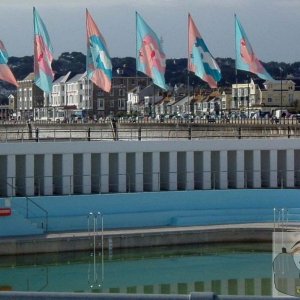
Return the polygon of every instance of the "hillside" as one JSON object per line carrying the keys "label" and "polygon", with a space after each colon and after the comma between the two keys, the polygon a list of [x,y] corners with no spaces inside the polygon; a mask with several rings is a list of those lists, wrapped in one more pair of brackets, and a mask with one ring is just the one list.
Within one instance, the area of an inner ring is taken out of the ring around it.
{"label": "hillside", "polygon": [[[75,74],[85,72],[85,66],[86,60],[85,55],[79,52],[63,52],[53,63],[53,67],[56,77],[65,74],[69,71]],[[167,59],[166,64],[166,72],[165,77],[167,83],[173,86],[176,84],[187,83],[187,58],[181,58],[179,59]],[[300,62],[296,62],[291,64],[282,62],[270,62],[268,63],[264,63],[264,65],[271,75],[276,79],[280,79],[280,67],[282,70],[282,78],[284,78],[288,75],[299,76],[300,72]],[[10,57],[8,63],[12,70],[18,80],[24,79],[29,73],[33,71],[33,56],[26,56],[24,57]],[[113,70],[114,76],[136,76],[135,63],[135,58],[129,57],[123,58],[112,58]],[[222,81],[218,84],[222,87],[229,86],[236,81],[235,76],[235,61],[231,58],[216,58],[222,72]],[[190,85],[205,88],[207,85],[198,78],[191,74],[190,77]],[[1,94],[8,94],[15,87],[0,81]],[[247,80],[247,73],[240,71],[238,73],[239,82]]]}

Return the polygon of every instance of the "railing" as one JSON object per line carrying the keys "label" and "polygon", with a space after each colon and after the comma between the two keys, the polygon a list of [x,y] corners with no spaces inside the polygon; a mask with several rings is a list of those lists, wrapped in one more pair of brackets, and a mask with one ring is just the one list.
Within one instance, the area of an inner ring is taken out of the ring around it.
{"label": "railing", "polygon": [[29,209],[29,205],[30,203],[37,208],[38,208],[38,210],[42,211],[45,216],[45,222],[41,221],[43,222],[41,224],[43,229],[46,233],[48,230],[48,211],[34,201],[30,198],[26,196],[25,198],[26,200],[26,218],[29,219],[33,216],[30,215],[31,212],[32,214],[32,210]]}
{"label": "railing", "polygon": [[[48,211],[38,204],[33,200],[24,194],[23,196],[25,196],[26,202],[25,208],[23,205],[23,201],[20,205],[20,202],[15,201],[14,203],[18,205],[19,208],[23,208],[25,210],[24,214],[27,219],[31,219],[32,217],[36,216],[33,211],[35,210],[30,208],[30,204],[34,207],[40,212],[45,215],[44,219],[42,219],[41,226],[45,233],[48,229]],[[15,185],[13,185],[7,181],[6,184],[10,189],[11,195],[16,193],[19,189],[19,187]],[[10,178],[10,182],[15,182],[15,179]]]}
{"label": "railing", "polygon": [[291,188],[300,189],[300,170],[263,170],[243,170],[239,171],[235,170],[220,171],[216,170],[206,171],[185,171],[171,172],[171,171],[132,173],[115,173],[83,175],[47,176],[36,176],[16,178],[11,176],[6,180],[0,180],[0,196],[5,197],[12,195],[21,196],[32,195],[36,196],[49,195],[97,194],[110,193],[152,192],[162,191],[179,190],[236,189],[254,189],[265,188],[280,189]]}
{"label": "railing", "polygon": [[108,127],[70,128],[36,128],[34,135],[25,130],[14,130],[10,129],[0,130],[0,142],[4,143],[13,142],[44,142],[89,141],[106,141],[125,140],[129,141],[162,140],[189,140],[210,139],[214,138],[221,139],[242,139],[257,138],[261,139],[272,138],[300,138],[300,126],[261,126],[257,127],[253,126],[221,126],[217,125],[209,126],[184,125],[180,126],[178,124],[174,126],[148,126],[144,127],[140,126],[124,127],[118,127],[115,131]]}

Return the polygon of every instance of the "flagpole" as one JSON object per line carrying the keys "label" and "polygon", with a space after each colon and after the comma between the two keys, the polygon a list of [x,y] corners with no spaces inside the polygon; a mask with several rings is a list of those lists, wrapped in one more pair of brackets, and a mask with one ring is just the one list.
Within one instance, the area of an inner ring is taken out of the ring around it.
{"label": "flagpole", "polygon": [[138,57],[137,48],[137,10],[136,12],[136,23],[135,21],[136,27],[135,26],[136,32],[136,38],[135,36],[136,42],[136,70],[135,75],[137,79],[137,61]]}
{"label": "flagpole", "polygon": [[[234,23],[235,29],[235,75],[236,91],[236,99],[238,96],[238,87],[237,89],[238,84],[237,69],[237,56],[236,39],[236,15],[234,12],[234,19],[235,25]],[[237,98],[235,101],[236,110],[237,110],[238,100]]]}
{"label": "flagpole", "polygon": [[187,62],[187,77],[188,93],[188,100],[187,98],[188,106],[188,121],[189,123],[190,115],[190,80],[189,73],[190,57],[189,40],[189,29],[190,31],[189,27],[190,27],[189,25],[190,15],[188,12],[188,40],[187,38],[188,43],[186,44],[188,44],[187,51],[188,49]]}
{"label": "flagpole", "polygon": [[[137,70],[137,62],[138,58],[137,47],[137,10],[135,13],[135,27],[136,35],[135,33],[136,47],[136,64],[135,77],[137,88],[136,92],[138,97],[139,90],[139,86]],[[138,102],[136,103],[137,113],[139,115],[139,97],[138,98]],[[133,104],[131,102],[130,113],[130,117],[132,117],[133,108]]]}
{"label": "flagpole", "polygon": [[[89,81],[88,71],[86,71],[87,85],[86,84],[87,88],[87,99],[85,99],[86,101],[86,107],[88,102],[89,105],[90,96],[90,93],[89,88],[90,90]],[[87,22],[88,10],[86,7],[86,30],[87,31],[87,27],[88,29]],[[87,70],[87,66],[88,52],[87,50],[86,61],[86,68]],[[89,40],[87,33],[87,32],[86,33],[87,44],[88,46]]]}

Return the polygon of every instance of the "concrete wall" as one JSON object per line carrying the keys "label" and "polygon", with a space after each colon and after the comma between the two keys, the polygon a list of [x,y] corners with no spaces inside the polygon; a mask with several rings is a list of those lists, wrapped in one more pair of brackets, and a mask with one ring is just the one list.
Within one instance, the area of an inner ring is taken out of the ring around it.
{"label": "concrete wall", "polygon": [[20,143],[0,144],[1,157],[0,162],[1,167],[0,178],[3,185],[0,191],[0,196],[8,196],[16,194],[22,196],[65,194],[80,194],[137,191],[164,191],[201,189],[256,188],[291,188],[300,186],[300,140],[288,139],[264,140],[260,139],[238,140],[234,139],[216,140],[203,140],[183,141],[140,141],[92,142]]}
{"label": "concrete wall", "polygon": [[[47,227],[47,231],[51,232],[70,231],[88,231],[88,217],[90,213],[96,214],[100,212],[104,217],[104,229],[169,227],[224,224],[235,224],[259,222],[273,222],[274,216],[274,208],[288,208],[294,219],[288,218],[292,221],[300,221],[299,203],[300,190],[276,190],[272,189],[266,190],[241,190],[200,191],[186,191],[139,193],[66,196],[54,196],[32,197],[33,203],[26,198],[16,197],[5,201],[0,199],[0,207],[12,207],[13,215],[9,217],[0,217],[0,236],[25,235],[40,233]],[[32,230],[28,227],[31,222]]]}

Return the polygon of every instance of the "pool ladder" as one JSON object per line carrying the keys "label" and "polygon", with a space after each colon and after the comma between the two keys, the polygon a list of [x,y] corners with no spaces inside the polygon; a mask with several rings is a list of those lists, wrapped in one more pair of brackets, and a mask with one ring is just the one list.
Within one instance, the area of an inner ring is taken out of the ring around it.
{"label": "pool ladder", "polygon": [[[104,279],[104,247],[103,240],[104,242],[103,233],[103,215],[99,212],[95,213],[91,212],[88,215],[88,232],[91,239],[91,243],[92,253],[90,253],[90,257],[92,258],[89,263],[88,272],[88,282],[91,289],[98,289],[102,287]],[[99,256],[102,257],[100,261],[96,258]],[[97,251],[100,250],[100,252]]]}
{"label": "pool ladder", "polygon": [[289,220],[288,209],[284,208],[279,208],[281,209],[275,208],[273,210],[273,228],[274,232],[279,231],[287,231],[288,223],[289,225]]}

